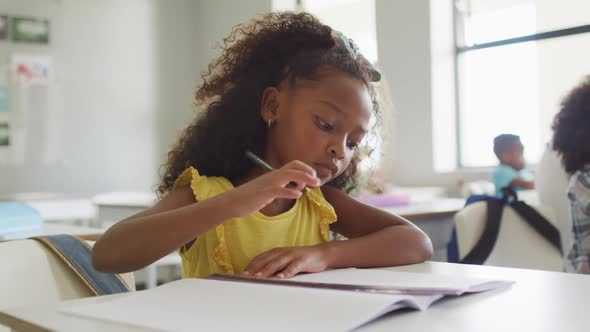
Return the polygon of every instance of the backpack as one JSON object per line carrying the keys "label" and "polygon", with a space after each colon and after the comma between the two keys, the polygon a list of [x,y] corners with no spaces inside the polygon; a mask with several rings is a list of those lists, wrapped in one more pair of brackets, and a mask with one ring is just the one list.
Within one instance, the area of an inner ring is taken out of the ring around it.
{"label": "backpack", "polygon": [[502,198],[485,195],[475,195],[471,196],[467,199],[466,206],[475,202],[485,201],[487,206],[487,211],[484,229],[481,236],[474,246],[470,251],[463,259],[459,259],[459,254],[456,229],[453,230],[452,236],[447,248],[448,262],[483,265],[494,248],[500,228],[502,213],[505,206],[512,208],[521,218],[554,247],[562,253],[561,240],[559,230],[538,212],[533,208],[524,202],[519,200],[515,191],[510,188],[502,188]]}

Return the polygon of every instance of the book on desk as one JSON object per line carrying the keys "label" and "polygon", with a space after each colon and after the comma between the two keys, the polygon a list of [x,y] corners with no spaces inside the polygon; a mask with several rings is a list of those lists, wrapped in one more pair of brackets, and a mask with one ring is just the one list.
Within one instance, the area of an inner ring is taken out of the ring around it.
{"label": "book on desk", "polygon": [[148,290],[90,304],[62,308],[65,313],[166,331],[219,330],[241,330],[245,328],[260,331],[274,331],[278,329],[285,331],[348,331],[366,323],[386,313],[402,308],[425,310],[436,301],[447,296],[459,296],[466,293],[479,292],[511,286],[511,281],[452,276],[435,276],[430,274],[358,269],[337,269],[311,274],[302,274],[286,280],[214,275],[206,279],[185,279],[176,281]]}

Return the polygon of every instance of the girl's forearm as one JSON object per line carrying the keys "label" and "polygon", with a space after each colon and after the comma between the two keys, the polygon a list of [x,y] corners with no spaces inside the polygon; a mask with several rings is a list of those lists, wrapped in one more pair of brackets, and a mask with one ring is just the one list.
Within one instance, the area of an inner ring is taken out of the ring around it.
{"label": "girl's forearm", "polygon": [[423,262],[431,258],[433,249],[429,237],[421,231],[411,226],[402,225],[387,227],[377,232],[356,238],[342,241],[332,241],[321,245],[325,252],[328,267],[333,268],[358,267],[379,267],[403,265]]}
{"label": "girl's forearm", "polygon": [[223,222],[234,217],[231,211],[227,209],[228,204],[226,195],[222,194],[207,200],[176,209],[150,215],[124,220],[111,227],[95,244],[92,254],[92,261],[95,268],[100,271],[114,273],[124,273],[137,270],[146,266],[175,250]]}

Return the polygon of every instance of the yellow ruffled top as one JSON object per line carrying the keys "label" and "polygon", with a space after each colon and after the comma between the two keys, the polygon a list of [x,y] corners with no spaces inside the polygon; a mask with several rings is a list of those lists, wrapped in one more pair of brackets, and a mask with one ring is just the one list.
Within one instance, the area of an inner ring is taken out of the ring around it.
{"label": "yellow ruffled top", "polygon": [[[198,237],[189,249],[182,247],[180,251],[182,262],[182,278],[195,277],[200,278],[215,273],[239,274],[243,271],[252,258],[262,253],[277,247],[298,246],[311,246],[329,241],[329,224],[335,222],[337,218],[333,207],[326,201],[320,189],[312,189],[306,188],[304,194],[299,198],[291,209],[277,216],[266,216],[258,211],[248,216],[228,220]],[[201,176],[195,168],[189,167],[175,180],[174,189],[185,186],[190,185],[197,201],[203,201],[234,188],[233,184],[226,178]],[[199,222],[197,215],[194,222]]]}

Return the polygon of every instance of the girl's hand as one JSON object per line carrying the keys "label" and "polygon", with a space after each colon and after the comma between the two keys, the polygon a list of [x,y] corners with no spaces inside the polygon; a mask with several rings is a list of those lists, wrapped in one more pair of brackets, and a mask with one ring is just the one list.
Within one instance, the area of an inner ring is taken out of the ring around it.
{"label": "girl's hand", "polygon": [[296,274],[303,272],[319,272],[323,271],[328,267],[326,253],[321,244],[316,246],[294,247],[287,247],[275,248],[271,250],[254,257],[245,269],[242,275],[264,278],[274,275],[278,278],[289,278]]}
{"label": "girl's hand", "polygon": [[[235,217],[241,217],[249,215],[263,208],[274,200],[279,198],[288,199],[297,199],[302,195],[302,191],[306,186],[313,187],[319,186],[320,181],[317,177],[314,169],[302,162],[298,161],[292,161],[280,168],[265,174],[234,189],[222,195],[227,195],[230,207]],[[296,185],[289,185],[292,183]]]}

